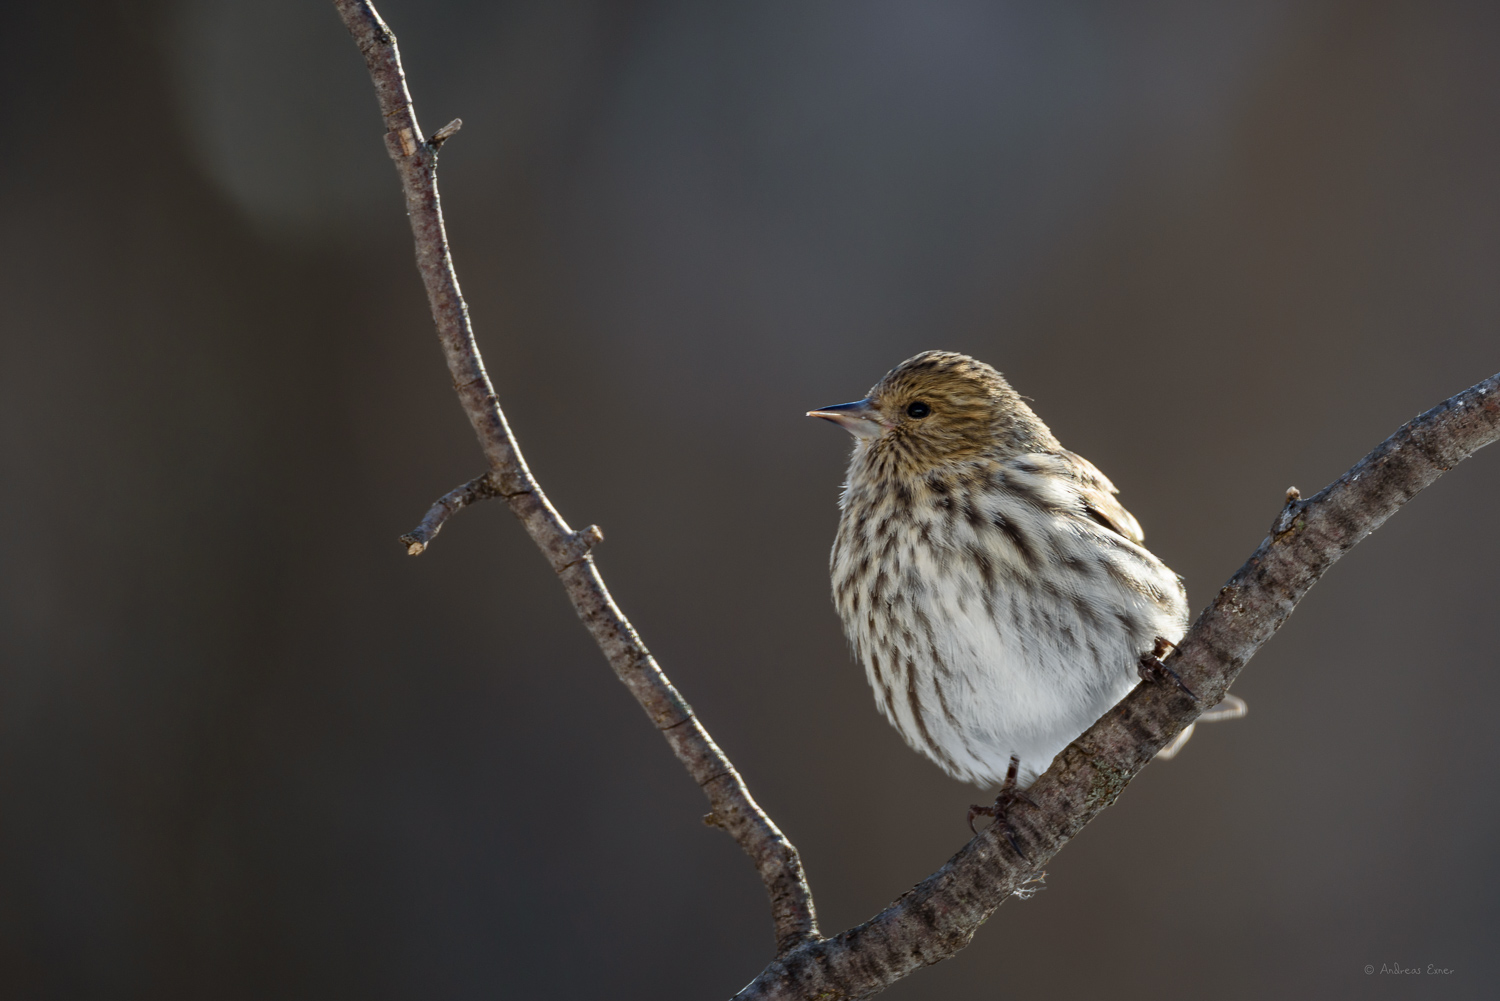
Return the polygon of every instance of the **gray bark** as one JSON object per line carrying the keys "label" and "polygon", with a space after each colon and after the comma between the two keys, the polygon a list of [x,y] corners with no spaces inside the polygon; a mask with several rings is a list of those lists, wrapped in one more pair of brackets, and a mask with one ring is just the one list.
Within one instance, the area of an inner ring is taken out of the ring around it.
{"label": "gray bark", "polygon": [[456,121],[423,140],[402,72],[395,38],[368,1],[333,0],[366,59],[386,124],[386,144],[402,180],[421,273],[457,394],[481,444],[490,472],[442,497],[404,542],[415,556],[429,544],[447,518],[471,502],[503,497],[556,571],[575,608],[615,671],[708,797],[713,810],[704,820],[729,832],[755,864],[770,897],[778,957],[735,997],[746,1000],[869,997],[915,970],[950,957],[969,943],[979,926],[1011,895],[1025,892],[1049,860],[1122,791],[1160,749],[1223,697],[1244,665],[1284,622],[1307,591],[1338,559],[1444,472],[1500,435],[1500,374],[1492,377],[1407,423],[1335,482],[1307,500],[1291,490],[1266,539],[1206,608],[1166,662],[1199,698],[1171,685],[1142,685],[1071,744],[1027,791],[1032,803],[1013,807],[1007,821],[1024,857],[991,828],[977,835],[940,869],[865,923],[825,939],[819,934],[811,895],[796,849],[752,799],[742,779],[661,669],[609,595],[590,552],[603,536],[595,526],[574,532],[553,508],[527,467],[499,405],[477,349],[446,241],[435,175],[437,148],[458,130]]}
{"label": "gray bark", "polygon": [[1018,856],[992,827],[975,837],[944,866],[865,923],[779,957],[735,997],[743,1000],[869,997],[917,969],[947,959],[968,944],[978,927],[1011,895],[1022,889],[1073,836],[1110,804],[1165,744],[1221,699],[1247,662],[1287,619],[1306,592],[1340,558],[1444,472],[1500,436],[1500,377],[1499,373],[1408,422],[1337,480],[1307,500],[1291,489],[1265,540],[1204,610],[1166,662],[1200,698],[1196,702],[1174,685],[1141,685],[1062,752],[1027,793],[1037,806],[1017,805],[1007,820],[1026,858]]}
{"label": "gray bark", "polygon": [[[335,0],[335,5],[366,60],[385,122],[387,147],[400,177],[416,248],[416,259],[455,389],[489,466],[490,489],[505,500],[557,573],[577,612],[614,670],[709,799],[713,824],[727,831],[754,862],[770,898],[778,953],[819,936],[812,900],[797,850],[753,800],[742,778],[661,669],[609,593],[596,567],[590,550],[603,536],[595,525],[575,532],[554,508],[528,468],[498,402],[475,341],[446,238],[436,179],[437,148],[456,128],[448,125],[429,140],[422,138],[402,69],[396,39],[369,2]],[[443,521],[429,514],[433,531]],[[431,536],[415,539],[424,547]]]}

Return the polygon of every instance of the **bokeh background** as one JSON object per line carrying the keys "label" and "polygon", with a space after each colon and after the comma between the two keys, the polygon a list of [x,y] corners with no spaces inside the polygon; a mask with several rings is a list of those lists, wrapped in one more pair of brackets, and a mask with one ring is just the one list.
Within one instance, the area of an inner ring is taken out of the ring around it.
{"label": "bokeh background", "polygon": [[[848,441],[803,410],[857,397],[894,362],[931,346],[966,350],[1001,367],[1064,441],[1106,470],[1199,607],[1262,539],[1288,485],[1316,490],[1412,415],[1500,368],[1500,6],[1476,2],[762,2],[385,0],[426,129],[463,117],[441,167],[449,231],[488,365],[529,458],[566,518],[606,529],[598,560],[620,603],[805,858],[825,930],[860,922],[945,860],[966,838],[964,807],[981,797],[912,754],[877,715],[827,599],[826,562]],[[547,566],[500,505],[465,512],[419,560],[396,543],[435,497],[482,469],[436,347],[365,69],[329,4],[312,0],[8,3],[0,47],[0,324],[0,995],[9,998],[708,998],[729,996],[770,958],[770,925],[758,880],[729,839],[698,822],[705,803],[585,637]],[[1500,822],[1496,580],[1500,451],[1454,470],[1333,570],[1237,683],[1251,716],[1202,731],[1179,760],[1152,767],[1052,865],[1046,893],[1002,907],[965,953],[890,990],[890,998],[1480,998],[1500,991]],[[1423,976],[1366,975],[1365,964],[1422,968]]]}

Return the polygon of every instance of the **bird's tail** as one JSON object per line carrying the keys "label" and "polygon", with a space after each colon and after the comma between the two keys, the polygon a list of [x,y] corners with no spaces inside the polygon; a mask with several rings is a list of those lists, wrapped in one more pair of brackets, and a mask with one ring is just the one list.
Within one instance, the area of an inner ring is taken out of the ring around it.
{"label": "bird's tail", "polygon": [[1195,723],[1190,725],[1159,751],[1156,757],[1162,760],[1170,760],[1178,754],[1192,736],[1198,722],[1215,722],[1224,720],[1241,718],[1247,714],[1248,706],[1244,700],[1231,694],[1226,694],[1225,698],[1213,707],[1203,713]]}

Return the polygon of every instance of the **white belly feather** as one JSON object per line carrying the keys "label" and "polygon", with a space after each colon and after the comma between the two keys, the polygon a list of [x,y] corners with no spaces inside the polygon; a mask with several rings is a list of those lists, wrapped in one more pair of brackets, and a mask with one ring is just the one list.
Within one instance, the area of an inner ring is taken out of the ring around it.
{"label": "white belly feather", "polygon": [[832,561],[835,601],[856,654],[864,665],[879,707],[912,747],[924,753],[957,778],[985,786],[1002,781],[1013,753],[1021,759],[1021,785],[1027,785],[1073,740],[1136,685],[1138,660],[1160,637],[1174,643],[1185,630],[1187,609],[1179,579],[1147,550],[1087,518],[1063,483],[1030,483],[1025,497],[993,489],[926,490],[918,486],[905,502],[848,491]]}

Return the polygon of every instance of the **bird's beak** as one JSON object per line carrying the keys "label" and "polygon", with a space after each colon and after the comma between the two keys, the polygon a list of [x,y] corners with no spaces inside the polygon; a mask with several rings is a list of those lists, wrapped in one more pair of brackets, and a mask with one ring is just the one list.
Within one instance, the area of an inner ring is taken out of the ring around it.
{"label": "bird's beak", "polygon": [[859,438],[870,439],[879,436],[884,428],[875,405],[870,399],[864,399],[859,401],[826,407],[807,412],[807,416],[823,418],[834,422]]}

